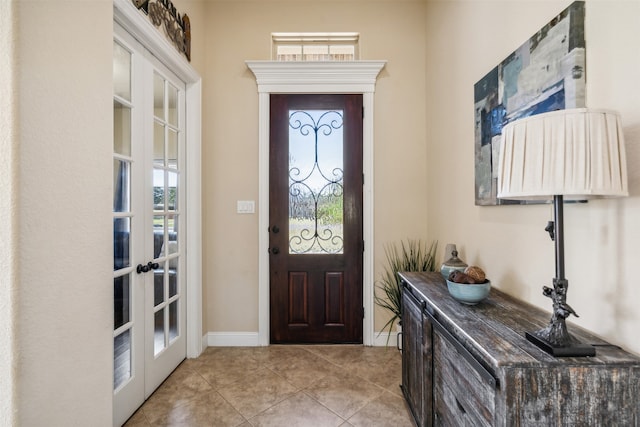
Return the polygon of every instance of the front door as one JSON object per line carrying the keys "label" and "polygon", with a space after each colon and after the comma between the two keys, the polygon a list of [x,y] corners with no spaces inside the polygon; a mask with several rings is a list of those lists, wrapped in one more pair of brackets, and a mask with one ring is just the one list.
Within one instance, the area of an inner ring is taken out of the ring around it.
{"label": "front door", "polygon": [[362,95],[294,95],[272,94],[270,101],[270,195],[269,207],[270,227],[270,331],[272,343],[361,343],[363,322],[362,280],[363,254],[362,204],[363,196]]}
{"label": "front door", "polygon": [[114,45],[114,130],[113,177],[114,199],[113,207],[114,227],[114,389],[114,425],[122,425],[166,378],[186,356],[185,249],[184,228],[185,222],[184,174],[185,154],[185,85],[120,27],[116,25]]}

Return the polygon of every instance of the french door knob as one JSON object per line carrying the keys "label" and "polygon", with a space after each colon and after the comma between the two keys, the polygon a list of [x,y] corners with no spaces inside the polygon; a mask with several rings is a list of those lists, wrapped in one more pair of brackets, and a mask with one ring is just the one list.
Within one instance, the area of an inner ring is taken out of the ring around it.
{"label": "french door knob", "polygon": [[273,226],[272,229],[271,229],[274,234],[277,234],[279,231],[279,227],[277,226]]}
{"label": "french door knob", "polygon": [[274,247],[272,248],[271,249],[271,253],[275,255],[279,254],[279,249],[278,247]]}
{"label": "french door knob", "polygon": [[138,264],[136,268],[136,272],[139,274],[148,272],[159,268],[159,263],[154,263],[150,261],[146,265],[140,264]]}

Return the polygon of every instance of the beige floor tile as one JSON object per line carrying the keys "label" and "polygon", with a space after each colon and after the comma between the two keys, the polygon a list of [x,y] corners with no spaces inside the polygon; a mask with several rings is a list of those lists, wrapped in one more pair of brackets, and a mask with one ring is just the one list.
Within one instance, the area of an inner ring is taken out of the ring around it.
{"label": "beige floor tile", "polygon": [[157,419],[161,418],[174,409],[186,403],[204,393],[212,392],[213,388],[199,374],[192,370],[181,367],[175,371],[171,375],[150,397],[144,404],[142,408],[147,419],[153,424]]}
{"label": "beige floor tile", "polygon": [[315,383],[305,390],[310,396],[328,408],[342,417],[347,419],[364,407],[367,403],[381,395],[384,391],[384,389],[357,376],[350,374],[344,370],[336,374],[331,374]]}
{"label": "beige floor tile", "polygon": [[202,427],[206,426],[225,427],[236,427],[246,422],[246,419],[237,411],[216,391],[213,391],[208,393],[202,394],[182,405],[174,407],[162,417],[154,421],[153,426],[185,426]]}
{"label": "beige floor tile", "polygon": [[305,426],[335,426],[352,427],[365,426],[398,427],[411,424],[411,420],[399,387],[401,379],[401,355],[395,348],[367,347],[352,345],[275,345],[266,347],[207,348],[199,358],[184,361],[127,423],[126,427],[172,426],[225,426],[244,427],[277,425],[286,427]]}
{"label": "beige floor tile", "polygon": [[151,425],[144,414],[144,411],[141,409],[137,410],[132,417],[124,424],[124,427],[150,427]]}
{"label": "beige floor tile", "polygon": [[268,408],[293,395],[297,389],[283,378],[265,367],[255,372],[253,376],[237,382],[219,390],[219,393],[237,410],[244,416],[248,418],[252,417]]}
{"label": "beige floor tile", "polygon": [[185,370],[194,370],[194,369],[198,364],[200,359],[198,358],[196,359],[187,359],[183,360],[176,370],[180,369],[180,370],[184,369]]}
{"label": "beige floor tile", "polygon": [[348,422],[355,427],[370,427],[377,426],[384,427],[388,426],[399,427],[411,427],[415,425],[409,413],[409,411],[403,398],[395,394],[388,392],[384,392],[381,396],[370,402],[363,408],[354,415],[348,419]]}
{"label": "beige floor tile", "polygon": [[197,372],[210,384],[213,389],[220,390],[237,382],[245,382],[254,378],[258,371],[259,370],[236,365],[224,366],[211,365],[213,366],[205,366],[198,368]]}
{"label": "beige floor tile", "polygon": [[256,347],[209,347],[204,351],[202,356],[196,360],[200,359],[204,356],[209,359],[213,358],[217,360],[223,360],[227,362],[246,362],[255,359]]}
{"label": "beige floor tile", "polygon": [[254,376],[256,371],[260,368],[260,363],[252,356],[253,352],[252,348],[246,347],[239,347],[235,348],[209,348],[199,357],[193,365],[193,369],[198,373],[216,390],[230,385],[235,382],[245,380]]}
{"label": "beige floor tile", "polygon": [[299,389],[305,388],[330,374],[339,372],[341,368],[328,362],[324,359],[309,352],[304,354],[297,355],[283,359],[273,363],[270,369],[280,375]]}
{"label": "beige floor tile", "polygon": [[294,395],[250,419],[250,423],[256,427],[279,427],[283,426],[296,427],[336,427],[343,424],[344,420],[302,392],[299,392]]}
{"label": "beige floor tile", "polygon": [[345,364],[344,368],[350,372],[401,396],[400,386],[401,380],[401,361],[398,350],[393,349],[386,352],[383,348],[382,351],[372,352],[367,355]]}
{"label": "beige floor tile", "polygon": [[312,353],[308,350],[308,346],[290,345],[269,345],[271,346],[257,347],[253,348],[252,357],[259,363],[261,367],[271,367],[275,364],[281,363],[292,358],[303,357]]}
{"label": "beige floor tile", "polygon": [[391,359],[400,359],[400,353],[398,349],[394,346],[387,347],[362,347],[360,351],[354,352],[354,360],[358,361],[367,362],[378,362],[387,361]]}
{"label": "beige floor tile", "polygon": [[316,354],[337,365],[342,366],[361,357],[363,351],[367,348],[360,345],[320,345],[318,346],[309,346],[308,348],[312,353]]}
{"label": "beige floor tile", "polygon": [[201,356],[194,360],[193,369],[198,370],[204,367],[210,367],[224,369],[230,367],[243,367],[248,370],[253,370],[257,369],[261,366],[253,356],[254,352],[253,348],[247,347],[225,347],[223,348],[208,348]]}

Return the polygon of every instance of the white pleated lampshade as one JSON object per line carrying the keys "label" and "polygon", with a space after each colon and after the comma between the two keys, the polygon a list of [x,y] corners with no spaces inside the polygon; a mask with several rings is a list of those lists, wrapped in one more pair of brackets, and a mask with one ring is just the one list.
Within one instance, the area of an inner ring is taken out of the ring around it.
{"label": "white pleated lampshade", "polygon": [[585,199],[597,197],[619,197],[628,195],[626,155],[620,117],[616,112],[583,108],[562,110],[532,116],[509,123],[503,129],[498,165],[498,198],[536,200],[561,195],[568,199]]}

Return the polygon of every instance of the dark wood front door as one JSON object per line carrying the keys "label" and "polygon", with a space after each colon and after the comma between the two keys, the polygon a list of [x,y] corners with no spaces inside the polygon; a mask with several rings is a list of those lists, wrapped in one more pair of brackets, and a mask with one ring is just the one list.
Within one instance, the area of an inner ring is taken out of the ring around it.
{"label": "dark wood front door", "polygon": [[270,329],[271,343],[361,343],[363,314],[362,293],[363,244],[362,219],[363,176],[362,169],[362,95],[294,95],[272,94],[270,108]]}

